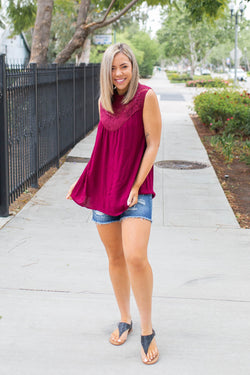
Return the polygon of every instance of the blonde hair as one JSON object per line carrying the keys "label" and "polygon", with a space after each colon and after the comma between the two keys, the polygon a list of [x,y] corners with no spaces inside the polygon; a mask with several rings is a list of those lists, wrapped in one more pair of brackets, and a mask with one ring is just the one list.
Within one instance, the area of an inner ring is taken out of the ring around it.
{"label": "blonde hair", "polygon": [[137,62],[135,57],[131,49],[127,44],[123,43],[118,43],[108,47],[103,56],[101,65],[100,78],[100,89],[101,93],[100,97],[101,103],[103,108],[109,112],[113,113],[112,100],[114,93],[114,87],[112,77],[112,66],[113,60],[116,54],[121,53],[128,57],[132,65],[132,77],[126,94],[123,99],[122,103],[125,104],[129,103],[133,98],[136,92],[138,87],[139,75],[139,70]]}

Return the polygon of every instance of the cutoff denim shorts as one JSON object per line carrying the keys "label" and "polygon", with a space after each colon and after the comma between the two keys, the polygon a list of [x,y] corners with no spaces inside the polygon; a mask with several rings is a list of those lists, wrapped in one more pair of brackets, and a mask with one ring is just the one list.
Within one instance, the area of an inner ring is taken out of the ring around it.
{"label": "cutoff denim shorts", "polygon": [[148,220],[152,222],[152,194],[143,194],[138,196],[138,202],[134,206],[130,207],[124,212],[121,214],[117,216],[111,216],[96,210],[93,210],[93,214],[92,219],[96,224],[107,224],[115,222],[118,222],[126,218],[132,217],[133,218],[139,218]]}

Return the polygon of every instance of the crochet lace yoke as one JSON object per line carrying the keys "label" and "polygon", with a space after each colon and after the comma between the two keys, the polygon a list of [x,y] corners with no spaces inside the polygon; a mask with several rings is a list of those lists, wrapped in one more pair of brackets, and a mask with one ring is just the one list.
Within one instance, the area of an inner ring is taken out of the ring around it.
{"label": "crochet lace yoke", "polygon": [[134,115],[137,112],[143,110],[143,107],[145,96],[149,88],[142,85],[138,83],[138,88],[134,97],[129,103],[123,105],[122,101],[124,97],[123,95],[118,95],[116,91],[114,95],[113,106],[114,114],[107,111],[101,106],[101,121],[103,125],[107,130],[112,131],[118,130],[122,125],[128,121],[130,117]]}

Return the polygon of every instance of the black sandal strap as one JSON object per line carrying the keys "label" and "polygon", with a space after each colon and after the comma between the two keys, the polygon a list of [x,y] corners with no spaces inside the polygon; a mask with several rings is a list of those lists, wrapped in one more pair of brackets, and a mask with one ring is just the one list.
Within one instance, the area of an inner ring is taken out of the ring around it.
{"label": "black sandal strap", "polygon": [[131,324],[125,323],[126,322],[121,322],[118,324],[119,334],[119,339],[123,333],[128,330],[131,331],[132,327],[132,322],[131,320]]}
{"label": "black sandal strap", "polygon": [[144,350],[145,354],[146,356],[148,352],[148,349],[155,335],[155,331],[153,329],[152,331],[153,333],[149,335],[141,336],[141,344]]}

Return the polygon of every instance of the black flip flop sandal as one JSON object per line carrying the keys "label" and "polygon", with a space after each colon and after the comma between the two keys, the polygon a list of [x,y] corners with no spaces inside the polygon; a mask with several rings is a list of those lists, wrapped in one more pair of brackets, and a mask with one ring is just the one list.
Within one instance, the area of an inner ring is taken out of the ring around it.
{"label": "black flip flop sandal", "polygon": [[[147,357],[148,349],[155,335],[155,331],[153,330],[152,329],[153,333],[149,335],[141,336],[141,344],[145,354]],[[156,357],[150,361],[149,359],[146,363],[142,357],[142,362],[147,365],[151,365],[157,362],[159,358],[159,352]]]}
{"label": "black flip flop sandal", "polygon": [[[122,334],[128,330],[128,334],[132,332],[132,320],[130,324],[124,322],[120,322],[118,325],[119,333],[119,339],[122,335]],[[118,346],[124,344],[126,342],[127,338],[124,340],[119,342],[117,341],[112,340],[112,339],[110,336],[109,342],[114,345]]]}

